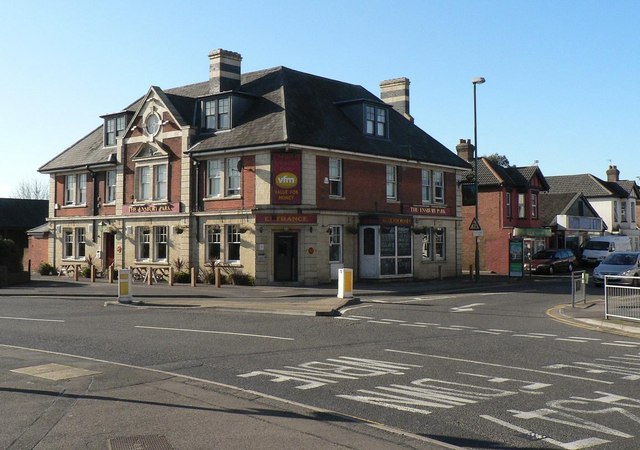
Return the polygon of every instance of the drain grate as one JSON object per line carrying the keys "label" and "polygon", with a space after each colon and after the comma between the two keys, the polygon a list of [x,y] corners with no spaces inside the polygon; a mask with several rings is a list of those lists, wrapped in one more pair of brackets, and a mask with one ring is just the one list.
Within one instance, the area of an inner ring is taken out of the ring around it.
{"label": "drain grate", "polygon": [[145,435],[141,436],[121,437],[108,440],[109,450],[173,450],[173,447],[169,443],[166,437],[161,435]]}

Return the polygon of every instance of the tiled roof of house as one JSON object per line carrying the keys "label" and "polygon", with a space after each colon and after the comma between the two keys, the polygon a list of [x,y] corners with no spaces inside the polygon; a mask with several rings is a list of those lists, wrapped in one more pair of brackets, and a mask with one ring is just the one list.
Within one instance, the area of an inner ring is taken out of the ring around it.
{"label": "tiled roof of house", "polygon": [[590,174],[579,174],[573,175],[551,176],[546,178],[551,188],[549,193],[581,193],[587,197],[611,197],[626,198],[630,195],[621,185],[615,182],[608,182],[601,179]]}
{"label": "tiled roof of house", "polygon": [[[362,87],[297,71],[284,67],[276,68],[243,74],[241,84],[237,92],[253,99],[251,106],[242,117],[234,117],[234,125],[232,129],[221,132],[196,136],[192,141],[191,153],[196,153],[273,144],[287,144],[335,149],[364,154],[411,160],[467,169],[469,164],[393,109],[389,109],[389,139],[366,137],[344,110],[350,102],[368,101],[383,104],[381,100]],[[78,168],[107,161],[115,147],[103,148],[103,126],[100,126],[39,169],[44,172],[65,169]],[[195,125],[195,112],[198,99],[210,95],[208,81],[162,91],[159,87],[152,87],[165,102],[181,125]],[[124,109],[135,112],[144,100],[140,99]]]}
{"label": "tiled roof of house", "polygon": [[580,193],[561,193],[557,194],[547,193],[539,196],[539,202],[540,218],[542,226],[552,226],[557,215],[565,214],[568,208],[580,197]]}
{"label": "tiled roof of house", "polygon": [[503,185],[512,187],[525,189],[530,187],[530,183],[534,176],[538,173],[543,184],[542,190],[549,190],[544,177],[538,166],[511,167],[504,167],[483,157],[478,159],[478,183],[480,187],[502,186]]}
{"label": "tiled roof of house", "polygon": [[15,230],[24,229],[25,231],[45,223],[48,214],[49,200],[43,200],[20,199],[10,198],[0,198],[0,229],[11,229]]}

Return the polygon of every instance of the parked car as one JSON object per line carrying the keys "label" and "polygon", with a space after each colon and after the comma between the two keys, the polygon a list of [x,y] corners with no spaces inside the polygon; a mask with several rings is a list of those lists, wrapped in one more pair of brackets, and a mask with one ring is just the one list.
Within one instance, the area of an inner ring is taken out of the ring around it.
{"label": "parked car", "polygon": [[530,263],[525,263],[525,271],[531,270],[531,272],[538,273],[544,273],[553,274],[564,270],[565,271],[572,272],[576,262],[576,258],[571,249],[548,249],[542,250],[534,254]]}
{"label": "parked car", "polygon": [[604,284],[605,280],[605,276],[609,275],[607,281],[614,284],[624,284],[636,286],[640,286],[640,278],[618,278],[614,276],[627,277],[640,277],[640,252],[614,252],[604,259],[599,265],[594,268],[592,279],[594,284],[600,286]]}

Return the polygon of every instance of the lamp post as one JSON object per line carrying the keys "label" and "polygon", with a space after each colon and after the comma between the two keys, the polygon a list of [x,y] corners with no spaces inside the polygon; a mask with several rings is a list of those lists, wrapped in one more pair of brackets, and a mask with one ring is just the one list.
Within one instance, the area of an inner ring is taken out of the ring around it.
{"label": "lamp post", "polygon": [[[485,78],[481,77],[477,77],[472,80],[473,88],[474,114],[474,173],[475,195],[475,220],[478,224],[478,158],[477,135],[477,119],[476,96],[476,85],[485,83]],[[477,234],[475,237],[475,281],[479,283],[480,268],[479,237]]]}

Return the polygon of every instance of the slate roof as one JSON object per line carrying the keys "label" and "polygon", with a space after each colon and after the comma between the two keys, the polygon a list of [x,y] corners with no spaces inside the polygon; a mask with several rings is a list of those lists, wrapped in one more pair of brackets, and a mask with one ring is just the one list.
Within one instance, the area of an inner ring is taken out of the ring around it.
{"label": "slate roof", "polygon": [[526,189],[530,187],[530,182],[538,172],[542,183],[542,190],[548,190],[549,188],[538,166],[506,167],[497,164],[486,158],[483,157],[478,160],[478,186],[487,188],[492,187],[507,186],[517,188]]}
{"label": "slate roof", "polygon": [[48,214],[49,200],[36,200],[8,198],[0,198],[0,229],[27,230],[45,223]]}
{"label": "slate roof", "polygon": [[[239,122],[235,116],[233,128],[213,134],[195,136],[190,150],[193,154],[238,148],[275,144],[287,144],[336,149],[371,155],[414,160],[464,169],[469,169],[468,163],[393,109],[389,109],[389,139],[367,137],[342,109],[349,102],[367,101],[383,104],[379,98],[360,86],[317,76],[282,67],[243,74],[238,92],[254,99],[251,106]],[[43,172],[76,168],[105,163],[116,147],[103,148],[103,126],[100,126],[44,165],[39,170]],[[181,125],[195,125],[195,113],[198,99],[209,95],[209,81],[164,90],[151,86],[165,102]],[[122,111],[136,111],[143,101],[143,97],[127,107]]]}
{"label": "slate roof", "polygon": [[629,192],[618,183],[605,181],[591,174],[579,174],[573,175],[551,176],[546,178],[550,186],[550,193],[581,193],[588,198],[605,197],[629,198]]}

